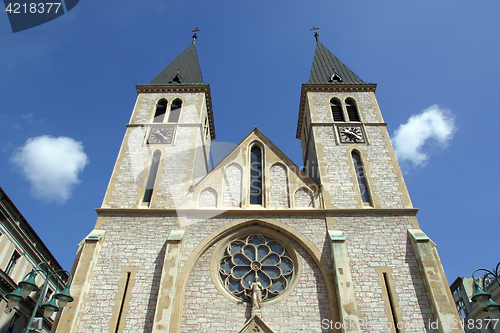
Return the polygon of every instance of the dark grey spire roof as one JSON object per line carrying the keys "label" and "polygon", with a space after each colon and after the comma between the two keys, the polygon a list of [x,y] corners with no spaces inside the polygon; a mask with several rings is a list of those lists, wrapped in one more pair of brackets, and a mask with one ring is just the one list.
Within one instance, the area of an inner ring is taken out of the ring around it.
{"label": "dark grey spire roof", "polygon": [[203,81],[200,67],[194,42],[189,46],[176,58],[154,78],[149,83],[148,85],[194,85],[205,84]]}
{"label": "dark grey spire roof", "polygon": [[363,81],[346,66],[327,49],[324,47],[318,39],[309,80],[306,84],[367,84]]}

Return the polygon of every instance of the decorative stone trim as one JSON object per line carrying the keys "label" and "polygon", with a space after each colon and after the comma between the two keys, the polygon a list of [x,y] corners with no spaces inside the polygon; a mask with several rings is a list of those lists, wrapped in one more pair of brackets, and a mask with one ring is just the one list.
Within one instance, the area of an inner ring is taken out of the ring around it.
{"label": "decorative stone trim", "polygon": [[178,275],[178,270],[181,247],[181,243],[184,235],[184,230],[172,230],[167,239],[167,244],[163,266],[161,275],[155,314],[154,318],[153,333],[169,332],[170,323],[172,311],[172,306],[175,295],[175,287]]}
{"label": "decorative stone trim", "polygon": [[348,325],[351,323],[358,323],[358,317],[357,304],[355,295],[353,282],[350,269],[350,262],[347,253],[347,248],[345,243],[346,239],[341,230],[327,230],[331,241],[330,243],[333,262],[333,272],[335,277],[336,283],[337,294],[341,319],[342,322],[347,324],[343,332],[350,332],[355,333],[359,332],[359,325]]}
{"label": "decorative stone trim", "polygon": [[411,240],[420,270],[422,274],[424,282],[432,308],[434,316],[438,323],[438,333],[463,332],[462,327],[455,327],[445,324],[455,322],[460,324],[461,318],[456,309],[454,300],[436,248],[436,244],[420,229],[409,229],[408,234]]}
{"label": "decorative stone trim", "polygon": [[[318,267],[325,281],[334,281],[334,277],[326,260],[320,251],[309,239],[292,227],[273,219],[239,219],[228,223],[214,231],[198,244],[184,264],[179,276],[176,286],[176,291],[170,327],[170,333],[180,332],[184,294],[189,277],[193,268],[200,257],[214,244],[230,234],[234,234],[238,230],[252,226],[258,226],[274,230],[278,233],[284,235],[281,237],[291,239],[297,242],[312,258]],[[340,320],[336,293],[333,283],[327,283],[326,286],[330,310],[329,319],[336,323]]]}
{"label": "decorative stone trim", "polygon": [[[132,214],[143,215],[174,214],[180,217],[184,216],[231,215],[237,214],[242,215],[261,215],[264,213],[267,215],[277,215],[290,214],[291,210],[289,208],[285,209],[250,209],[232,208],[228,207],[220,210],[214,209],[207,210],[199,209],[124,209],[102,208],[97,208],[96,212],[101,216],[121,214]],[[379,209],[375,208],[370,210],[364,209],[292,209],[294,215],[343,215],[347,214],[368,215],[374,214],[391,215],[406,215],[415,216],[419,210],[418,208],[384,209]]]}
{"label": "decorative stone trim", "polygon": [[263,300],[264,304],[272,304],[289,295],[293,290],[297,284],[302,271],[302,267],[297,250],[294,247],[283,234],[276,232],[275,230],[264,228],[260,226],[252,226],[247,228],[241,229],[222,240],[220,242],[215,249],[210,263],[212,280],[217,288],[226,298],[235,303],[241,302],[241,299],[232,294],[224,285],[219,273],[221,269],[221,261],[228,246],[232,242],[248,235],[261,235],[270,238],[271,240],[275,239],[283,244],[283,245],[288,252],[289,257],[293,263],[293,272],[290,281],[284,291],[277,296],[273,297],[268,300]]}

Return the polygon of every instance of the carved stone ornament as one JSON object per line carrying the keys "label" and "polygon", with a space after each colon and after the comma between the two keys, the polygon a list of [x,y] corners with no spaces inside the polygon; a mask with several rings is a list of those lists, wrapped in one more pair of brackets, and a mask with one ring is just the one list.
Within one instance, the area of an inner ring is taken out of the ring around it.
{"label": "carved stone ornament", "polygon": [[238,333],[274,333],[261,318],[257,316],[253,316],[245,325],[241,331]]}
{"label": "carved stone ornament", "polygon": [[361,126],[338,126],[338,131],[341,143],[366,143],[365,138]]}
{"label": "carved stone ornament", "polygon": [[284,292],[291,282],[295,271],[295,265],[293,260],[284,244],[279,241],[260,234],[252,234],[232,240],[226,247],[219,264],[219,274],[220,280],[227,291],[235,297],[252,304],[252,310],[260,310],[261,304],[278,296]]}
{"label": "carved stone ornament", "polygon": [[149,134],[148,140],[148,144],[170,144],[172,143],[174,131],[174,127],[152,127]]}

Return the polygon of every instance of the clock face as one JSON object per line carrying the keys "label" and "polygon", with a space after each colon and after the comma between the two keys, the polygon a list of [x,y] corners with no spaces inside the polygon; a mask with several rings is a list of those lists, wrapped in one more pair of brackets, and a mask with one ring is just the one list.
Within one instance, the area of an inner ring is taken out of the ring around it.
{"label": "clock face", "polygon": [[155,127],[151,128],[150,133],[148,139],[148,144],[171,144],[174,132],[174,128],[172,127],[161,128],[159,127]]}
{"label": "clock face", "polygon": [[364,143],[365,141],[364,137],[363,132],[360,126],[343,126],[338,128],[340,139],[340,141],[344,143]]}

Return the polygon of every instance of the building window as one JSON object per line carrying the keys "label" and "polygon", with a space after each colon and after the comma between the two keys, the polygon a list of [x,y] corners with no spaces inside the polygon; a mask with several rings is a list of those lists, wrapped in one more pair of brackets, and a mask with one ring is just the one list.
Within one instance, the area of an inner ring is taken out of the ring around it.
{"label": "building window", "polygon": [[210,134],[209,130],[208,117],[205,117],[204,124],[204,136],[206,141],[209,141],[209,134]]}
{"label": "building window", "polygon": [[459,313],[464,319],[468,316],[468,313],[465,305],[462,299],[460,299],[456,302],[456,306]]}
{"label": "building window", "polygon": [[173,123],[177,123],[179,120],[181,110],[182,106],[182,101],[179,99],[177,99],[173,101],[170,109],[170,113],[169,115],[168,122]]}
{"label": "building window", "polygon": [[263,188],[262,183],[262,158],[261,149],[255,146],[251,149],[250,182],[250,204],[262,205],[262,192]]}
{"label": "building window", "polygon": [[9,275],[13,270],[17,262],[20,257],[20,254],[16,251],[14,251],[9,261],[5,270],[5,273]]}
{"label": "building window", "polygon": [[361,195],[363,203],[370,203],[370,195],[369,195],[367,183],[364,170],[359,153],[353,150],[352,155],[353,161],[356,175]]}
{"label": "building window", "polygon": [[360,120],[359,114],[354,100],[350,98],[346,100],[346,107],[349,119],[349,121],[355,122],[359,122]]}
{"label": "building window", "polygon": [[45,298],[43,303],[47,303],[50,299],[51,295],[52,297],[53,291],[50,287],[49,287],[45,295]]}
{"label": "building window", "polygon": [[143,202],[149,204],[151,200],[153,192],[155,182],[160,160],[161,154],[160,150],[156,150],[153,155],[153,159],[152,160],[149,174],[143,199]]}
{"label": "building window", "polygon": [[341,103],[338,99],[334,98],[332,98],[330,102],[333,118],[335,122],[343,122],[345,121],[342,109]]}
{"label": "building window", "polygon": [[167,107],[167,100],[163,99],[159,101],[158,102],[156,108],[155,115],[153,121],[155,123],[162,123],[164,119]]}
{"label": "building window", "polygon": [[279,241],[260,234],[254,234],[242,237],[234,240],[227,245],[220,261],[220,265],[219,274],[222,284],[229,293],[243,301],[250,302],[252,294],[251,285],[257,277],[262,286],[262,302],[270,300],[283,293],[291,283],[294,273],[294,263],[287,248]]}

